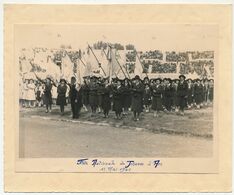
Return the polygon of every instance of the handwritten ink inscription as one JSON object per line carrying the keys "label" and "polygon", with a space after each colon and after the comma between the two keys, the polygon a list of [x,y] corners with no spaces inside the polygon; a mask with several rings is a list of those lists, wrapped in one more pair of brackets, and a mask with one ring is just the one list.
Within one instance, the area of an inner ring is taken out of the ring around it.
{"label": "handwritten ink inscription", "polygon": [[94,168],[97,170],[95,171],[106,172],[134,172],[138,170],[138,168],[150,167],[150,168],[154,169],[160,167],[158,166],[162,166],[162,164],[160,160],[156,160],[148,161],[148,163],[136,161],[137,160],[120,160],[122,161],[111,160],[105,161],[107,160],[92,159],[84,158],[82,159],[78,159],[76,163],[78,165],[76,166],[81,166]]}

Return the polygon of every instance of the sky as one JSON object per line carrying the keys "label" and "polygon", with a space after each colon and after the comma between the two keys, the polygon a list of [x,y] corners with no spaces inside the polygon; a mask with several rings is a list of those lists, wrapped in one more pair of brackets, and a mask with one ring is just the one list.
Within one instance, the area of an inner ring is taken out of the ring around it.
{"label": "sky", "polygon": [[129,43],[134,45],[138,51],[153,50],[158,49],[164,51],[178,51],[197,50],[201,51],[210,50],[216,50],[218,42],[218,26],[214,24],[207,24],[203,25],[197,24],[193,25],[185,24],[57,24],[17,24],[14,26],[15,32],[15,47],[18,48],[44,47],[51,48],[59,48],[61,44],[67,45],[71,45],[73,49],[83,49],[87,48],[87,43],[92,44],[98,41],[113,42],[120,43],[124,45],[129,44]]}

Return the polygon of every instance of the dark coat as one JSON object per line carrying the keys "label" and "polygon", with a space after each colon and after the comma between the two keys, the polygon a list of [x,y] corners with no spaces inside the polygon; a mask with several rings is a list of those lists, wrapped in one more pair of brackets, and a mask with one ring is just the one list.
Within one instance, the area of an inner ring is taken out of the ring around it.
{"label": "dark coat", "polygon": [[66,98],[67,87],[66,85],[62,86],[60,84],[57,88],[57,92],[58,94],[56,102],[57,105],[64,105],[62,106],[67,105]]}
{"label": "dark coat", "polygon": [[46,105],[51,105],[52,103],[52,93],[51,92],[52,88],[52,84],[50,83],[46,83],[45,81],[45,86],[43,99],[43,103]]}
{"label": "dark coat", "polygon": [[83,84],[85,85],[82,85],[82,100],[83,104],[87,106],[88,104],[89,106],[89,86],[87,84]]}
{"label": "dark coat", "polygon": [[187,102],[188,89],[188,85],[186,81],[182,82],[184,83],[179,82],[177,89],[178,102],[180,109],[181,110],[183,111],[186,106]]}
{"label": "dark coat", "polygon": [[143,98],[143,104],[146,105],[150,105],[151,103],[151,89],[144,89]]}
{"label": "dark coat", "polygon": [[188,93],[187,102],[189,105],[193,103],[194,89],[194,87],[191,83],[190,87],[188,84]]}
{"label": "dark coat", "polygon": [[160,85],[155,85],[151,87],[152,95],[152,109],[155,110],[162,110],[162,99],[163,87]]}
{"label": "dark coat", "polygon": [[91,107],[97,107],[98,103],[97,90],[97,86],[98,88],[97,84],[95,84],[91,83],[89,86],[89,103]]}
{"label": "dark coat", "polygon": [[196,84],[194,88],[194,95],[196,104],[198,104],[202,103],[203,99],[203,87],[200,83],[200,85]]}
{"label": "dark coat", "polygon": [[110,99],[111,87],[109,86],[105,87],[104,87],[102,91],[102,109],[106,111],[108,110],[108,112],[111,108],[111,97]]}
{"label": "dark coat", "polygon": [[122,98],[123,89],[121,85],[118,89],[115,85],[112,89],[113,97],[113,111],[120,113],[122,112],[122,111],[123,106],[122,101],[123,103]]}
{"label": "dark coat", "polygon": [[144,85],[141,83],[137,84],[139,85],[133,85],[132,88],[132,103],[131,108],[133,112],[142,112],[143,108],[143,101]]}
{"label": "dark coat", "polygon": [[131,87],[129,86],[123,86],[123,96],[122,97],[123,103],[122,103],[124,108],[128,109],[129,107],[130,109],[131,103],[131,99],[132,101],[131,96]]}

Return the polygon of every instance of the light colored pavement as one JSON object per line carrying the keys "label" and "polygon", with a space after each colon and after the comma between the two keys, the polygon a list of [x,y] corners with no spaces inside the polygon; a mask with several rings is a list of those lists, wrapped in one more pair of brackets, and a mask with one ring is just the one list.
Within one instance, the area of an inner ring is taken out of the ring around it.
{"label": "light colored pavement", "polygon": [[56,158],[58,157],[63,158],[70,157],[68,158],[82,157],[86,158],[101,157],[183,157],[208,157],[212,156],[212,149],[213,143],[212,139],[201,138],[176,135],[158,134],[150,132],[131,130],[133,129],[127,129],[93,125],[83,124],[61,121],[47,120],[25,117],[20,117],[20,157],[31,158]]}

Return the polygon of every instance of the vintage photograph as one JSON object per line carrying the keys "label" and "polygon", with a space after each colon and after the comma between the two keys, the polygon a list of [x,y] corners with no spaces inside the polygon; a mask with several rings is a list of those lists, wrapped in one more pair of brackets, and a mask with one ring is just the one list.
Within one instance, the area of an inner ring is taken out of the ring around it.
{"label": "vintage photograph", "polygon": [[218,26],[210,24],[58,24],[14,24],[14,34],[15,70],[19,72],[19,158],[64,158],[93,157],[112,158],[125,157],[148,158],[160,157],[167,158],[211,158],[213,154],[215,132],[213,126],[214,119],[213,112],[215,103],[214,94],[216,81],[215,77],[218,55]]}

